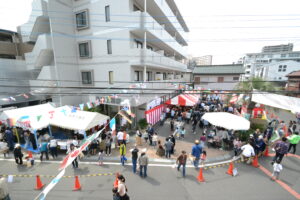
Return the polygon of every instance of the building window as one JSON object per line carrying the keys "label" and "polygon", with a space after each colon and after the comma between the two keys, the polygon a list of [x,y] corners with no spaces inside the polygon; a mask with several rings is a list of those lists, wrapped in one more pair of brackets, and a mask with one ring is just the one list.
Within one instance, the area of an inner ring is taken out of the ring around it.
{"label": "building window", "polygon": [[284,66],[280,65],[278,71],[279,72],[283,71],[282,70],[282,67]]}
{"label": "building window", "polygon": [[247,68],[250,69],[251,67],[251,65],[247,65]]}
{"label": "building window", "polygon": [[285,58],[286,56],[286,54],[281,54],[281,58]]}
{"label": "building window", "polygon": [[135,74],[134,81],[142,81],[142,71],[135,71]]}
{"label": "building window", "polygon": [[283,70],[281,71],[285,72],[287,67],[287,65],[284,65],[283,68]]}
{"label": "building window", "polygon": [[233,81],[239,81],[239,77],[233,77]]}
{"label": "building window", "polygon": [[111,40],[107,40],[107,52],[108,54],[112,54],[112,44]]}
{"label": "building window", "polygon": [[113,71],[109,71],[109,84],[113,84],[114,80],[113,73]]}
{"label": "building window", "polygon": [[143,43],[141,41],[135,40],[134,40],[137,48],[138,48],[142,49],[143,47]]}
{"label": "building window", "polygon": [[147,71],[147,81],[152,81],[152,72]]}
{"label": "building window", "polygon": [[78,12],[75,14],[76,18],[76,24],[77,30],[85,29],[89,27],[88,12],[88,10],[86,10]]}
{"label": "building window", "polygon": [[165,73],[163,73],[163,80],[167,80],[167,74]]}
{"label": "building window", "polygon": [[300,57],[300,54],[298,53],[291,53],[290,52],[289,57]]}
{"label": "building window", "polygon": [[224,77],[218,77],[218,83],[224,82]]}
{"label": "building window", "polygon": [[194,77],[194,82],[196,83],[200,83],[200,77]]}
{"label": "building window", "polygon": [[86,42],[81,42],[77,45],[79,45],[79,54],[80,58],[88,58],[92,57],[91,50],[91,45],[90,41],[84,41]]}
{"label": "building window", "polygon": [[82,84],[85,85],[92,85],[93,83],[93,72],[91,71],[81,71]]}
{"label": "building window", "polygon": [[109,22],[110,20],[110,6],[105,6],[105,16],[106,22]]}
{"label": "building window", "polygon": [[152,52],[153,50],[153,48],[152,47],[147,45],[147,49],[151,50]]}

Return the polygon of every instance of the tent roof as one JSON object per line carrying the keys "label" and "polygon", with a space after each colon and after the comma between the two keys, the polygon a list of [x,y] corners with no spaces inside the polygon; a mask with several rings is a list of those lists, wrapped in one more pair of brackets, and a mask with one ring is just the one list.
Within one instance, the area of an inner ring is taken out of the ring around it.
{"label": "tent roof", "polygon": [[[55,109],[51,104],[47,103],[48,104],[43,104],[39,105],[26,107],[3,111],[3,112],[0,116],[1,121],[7,124],[7,120],[9,119],[13,126],[22,127],[20,128],[37,130],[45,128],[49,125],[49,112]],[[30,126],[26,125],[30,124]]]}
{"label": "tent roof", "polygon": [[108,116],[104,115],[94,112],[90,112],[77,110],[73,110],[71,106],[64,106],[62,107],[56,108],[54,111],[53,117],[54,118],[50,119],[50,124],[56,126],[67,129],[74,130],[83,131],[88,130],[98,125],[101,125],[106,123],[109,118]]}
{"label": "tent roof", "polygon": [[252,97],[252,101],[258,103],[263,104],[269,106],[278,108],[292,111],[293,113],[300,112],[300,98],[291,97],[282,95],[267,93],[261,93],[259,94],[253,94]]}
{"label": "tent roof", "polygon": [[181,94],[177,96],[166,102],[168,104],[174,105],[187,106],[194,106],[197,102],[198,100],[196,96],[191,94]]}

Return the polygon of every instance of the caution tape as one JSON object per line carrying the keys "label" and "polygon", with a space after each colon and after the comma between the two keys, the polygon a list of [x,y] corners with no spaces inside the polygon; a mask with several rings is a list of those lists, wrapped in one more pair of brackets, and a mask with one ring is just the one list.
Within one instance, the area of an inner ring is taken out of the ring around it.
{"label": "caution tape", "polygon": [[[202,168],[205,170],[209,169],[218,168],[226,166],[227,166],[231,163],[223,163],[225,164],[220,164],[209,166]],[[236,160],[238,161],[234,161],[234,163],[241,163],[241,160]]]}
{"label": "caution tape", "polygon": [[[93,174],[83,175],[79,175],[77,176],[83,178],[88,177],[92,177],[107,176],[111,176],[115,174],[113,173],[99,173],[97,174]],[[13,175],[0,174],[2,176],[6,177],[11,176],[15,177],[28,178],[36,177],[36,175],[27,174],[23,174]],[[49,178],[53,178],[56,176],[52,175],[39,175],[40,177]],[[73,178],[76,176],[63,176],[63,178]]]}

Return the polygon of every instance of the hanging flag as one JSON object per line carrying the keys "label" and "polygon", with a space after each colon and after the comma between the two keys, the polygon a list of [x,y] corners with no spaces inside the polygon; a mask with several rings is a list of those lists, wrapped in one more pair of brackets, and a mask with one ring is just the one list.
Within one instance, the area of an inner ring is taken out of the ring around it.
{"label": "hanging flag", "polygon": [[80,110],[83,110],[84,108],[84,104],[79,104]]}
{"label": "hanging flag", "polygon": [[105,103],[105,99],[102,97],[101,96],[100,103],[100,104],[104,104]]}
{"label": "hanging flag", "polygon": [[132,124],[132,121],[127,117],[125,113],[122,113],[122,111],[119,111],[118,114],[122,116],[125,120],[131,124]]}
{"label": "hanging flag", "polygon": [[129,116],[134,117],[135,117],[135,114],[131,112],[131,108],[130,103],[128,99],[125,100],[120,104],[123,105],[122,111],[123,109]]}
{"label": "hanging flag", "polygon": [[26,99],[28,99],[30,97],[24,93],[22,96]]}
{"label": "hanging flag", "polygon": [[11,96],[10,98],[9,96],[10,101],[16,101],[16,99],[15,98]]}
{"label": "hanging flag", "polygon": [[98,106],[100,105],[100,99],[98,98],[96,98],[95,105]]}
{"label": "hanging flag", "polygon": [[90,103],[90,102],[85,103],[87,104],[88,109],[92,108],[92,107]]}
{"label": "hanging flag", "polygon": [[75,106],[73,106],[71,112],[72,113],[76,113],[77,109]]}
{"label": "hanging flag", "polygon": [[116,129],[116,121],[114,117],[110,122],[109,126],[110,124],[110,129],[113,131],[117,130]]}
{"label": "hanging flag", "polygon": [[38,117],[37,115],[37,121],[41,121],[40,120],[42,116],[43,115],[39,115]]}

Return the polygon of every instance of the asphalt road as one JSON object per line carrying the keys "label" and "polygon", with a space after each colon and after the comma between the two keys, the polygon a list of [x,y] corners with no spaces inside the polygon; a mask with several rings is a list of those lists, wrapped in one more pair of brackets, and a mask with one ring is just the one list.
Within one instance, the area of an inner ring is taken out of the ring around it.
{"label": "asphalt road", "polygon": [[[118,165],[112,165],[98,166],[95,164],[86,164],[80,163],[80,168],[76,170],[69,168],[65,174],[73,177],[69,178],[63,178],[52,191],[48,194],[47,199],[52,200],[68,200],[66,199],[79,200],[87,199],[96,200],[111,200],[112,196],[111,191],[114,178],[110,173],[120,172],[124,174],[131,199],[136,200],[164,200],[168,199],[177,200],[193,200],[200,199],[213,200],[217,199],[226,200],[238,199],[249,200],[255,199],[264,200],[291,200],[298,199],[287,190],[293,190],[300,195],[300,172],[299,168],[300,162],[300,158],[289,157],[285,157],[283,161],[284,170],[281,174],[281,180],[289,187],[286,189],[276,182],[271,181],[267,175],[260,169],[241,163],[235,164],[239,173],[237,177],[232,177],[226,174],[228,166],[212,168],[204,170],[205,183],[199,183],[196,178],[198,173],[194,168],[188,168],[186,178],[182,178],[181,174],[175,169],[171,167],[149,167],[148,174],[148,178],[141,178],[137,175],[132,173],[130,166],[122,167]],[[58,164],[37,163],[33,168],[21,167],[16,166],[14,162],[8,161],[0,161],[0,170],[1,174],[6,174],[57,175]],[[40,191],[35,191],[35,177],[14,177],[14,182],[9,184],[10,193],[13,200],[31,200],[38,195]],[[74,184],[74,175],[83,175],[80,179],[82,187],[82,191],[72,191]],[[261,158],[260,165],[270,171],[272,167],[270,164],[271,158]],[[53,178],[42,177],[42,183],[49,183]],[[103,174],[100,176],[86,176],[92,174]]]}

